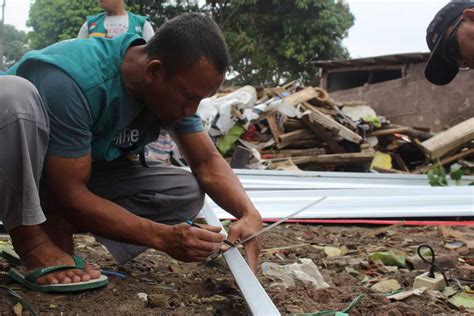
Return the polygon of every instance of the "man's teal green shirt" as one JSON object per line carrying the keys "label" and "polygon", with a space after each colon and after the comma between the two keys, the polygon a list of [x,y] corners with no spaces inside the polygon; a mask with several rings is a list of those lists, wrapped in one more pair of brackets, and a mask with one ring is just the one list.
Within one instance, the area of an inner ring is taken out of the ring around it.
{"label": "man's teal green shirt", "polygon": [[[94,160],[102,160],[111,161],[123,155],[135,154],[141,151],[146,144],[153,141],[158,137],[160,129],[159,118],[152,128],[140,132],[140,137],[125,150],[116,144],[116,140],[124,138],[118,135],[121,130],[125,129],[135,122],[146,107],[129,95],[125,88],[120,67],[127,50],[130,46],[145,44],[144,40],[136,34],[124,34],[111,39],[102,38],[80,39],[68,40],[54,44],[42,50],[29,52],[15,65],[7,73],[29,79],[30,75],[39,64],[45,64],[53,65],[66,73],[77,85],[84,96],[88,107],[87,112],[90,117],[88,127],[91,133],[89,150]],[[202,124],[198,116],[193,116],[184,119],[177,123],[173,128],[176,133],[191,133],[203,130]],[[59,86],[54,93],[65,94],[65,101],[67,92]],[[50,117],[55,116],[51,109],[47,109]],[[32,81],[41,82],[41,77]],[[55,125],[51,124],[52,134]],[[69,107],[66,100],[64,107]],[[67,153],[63,156],[74,156]],[[42,90],[38,89],[42,95]]]}

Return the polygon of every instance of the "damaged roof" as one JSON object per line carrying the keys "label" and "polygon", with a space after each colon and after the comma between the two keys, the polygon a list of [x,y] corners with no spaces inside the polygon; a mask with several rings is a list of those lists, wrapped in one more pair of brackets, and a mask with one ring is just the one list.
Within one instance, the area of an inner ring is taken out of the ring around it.
{"label": "damaged roof", "polygon": [[389,65],[394,65],[416,63],[422,63],[427,61],[429,57],[430,53],[406,53],[402,54],[398,54],[386,55],[354,59],[338,60],[333,60],[317,61],[313,63],[325,69],[347,68],[368,66]]}

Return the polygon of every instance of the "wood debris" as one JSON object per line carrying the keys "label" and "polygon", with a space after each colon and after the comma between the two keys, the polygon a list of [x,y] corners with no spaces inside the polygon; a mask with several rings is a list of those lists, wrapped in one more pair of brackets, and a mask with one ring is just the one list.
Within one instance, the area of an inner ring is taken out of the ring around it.
{"label": "wood debris", "polygon": [[[427,173],[438,163],[446,167],[459,163],[469,175],[474,173],[474,118],[469,119],[445,131],[435,134],[425,127],[410,127],[393,124],[384,118],[382,113],[376,113],[364,102],[352,102],[340,103],[332,99],[326,91],[318,87],[310,87],[301,88],[293,82],[281,87],[255,89],[258,93],[256,107],[265,103],[280,102],[297,110],[297,115],[292,116],[275,109],[259,112],[259,117],[245,124],[246,131],[235,143],[233,152],[223,153],[234,167],[245,168],[330,171],[352,171],[390,173]],[[388,155],[389,159],[380,164],[374,158],[377,152]],[[222,96],[237,89],[227,88],[219,93]]]}

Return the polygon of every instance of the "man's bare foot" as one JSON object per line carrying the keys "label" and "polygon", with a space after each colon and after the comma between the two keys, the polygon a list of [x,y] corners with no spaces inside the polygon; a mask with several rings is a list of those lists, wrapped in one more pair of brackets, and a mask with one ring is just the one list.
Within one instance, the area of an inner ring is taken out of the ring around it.
{"label": "man's bare foot", "polygon": [[[71,256],[60,249],[50,240],[48,236],[40,226],[36,225],[30,226],[19,226],[9,231],[15,249],[19,255],[22,263],[25,268],[29,270],[33,270],[39,268],[60,265],[64,265],[75,266],[74,260]],[[76,283],[96,279],[100,277],[100,272],[97,268],[90,264],[86,264],[83,271],[79,269],[61,270],[50,273],[37,279],[36,283],[40,285],[53,284],[63,284]]]}
{"label": "man's bare foot", "polygon": [[[35,248],[29,253],[21,258],[22,264],[29,270],[33,270],[42,267],[47,267],[59,265],[66,265],[73,266],[75,265],[74,260],[72,257],[56,247],[53,243],[44,243]],[[37,279],[36,283],[40,285],[53,284],[63,284],[76,283],[96,279],[100,277],[100,271],[91,264],[86,264],[83,271],[80,269],[62,270],[50,273]]]}

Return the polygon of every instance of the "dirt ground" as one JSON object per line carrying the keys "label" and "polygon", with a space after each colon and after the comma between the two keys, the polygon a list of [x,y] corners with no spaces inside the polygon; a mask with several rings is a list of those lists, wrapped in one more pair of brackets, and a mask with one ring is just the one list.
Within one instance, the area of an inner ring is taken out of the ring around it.
{"label": "dirt ground", "polygon": [[[259,263],[268,262],[285,265],[299,262],[298,258],[309,258],[318,266],[329,288],[317,289],[312,285],[298,281],[286,289],[279,279],[263,275],[260,267],[256,275],[282,314],[312,313],[328,310],[343,311],[360,293],[365,296],[350,310],[350,315],[428,315],[445,314],[469,315],[468,311],[450,304],[446,298],[427,291],[418,296],[414,295],[401,301],[387,299],[385,293],[375,291],[371,286],[384,279],[396,279],[403,289],[410,289],[415,276],[426,270],[426,264],[415,261],[404,268],[387,267],[378,261],[372,262],[368,257],[369,253],[391,250],[398,254],[409,256],[415,255],[418,245],[428,243],[434,248],[439,258],[438,264],[444,267],[451,286],[457,288],[453,279],[474,280],[474,250],[443,235],[439,227],[373,226],[327,226],[292,224],[282,224],[263,236],[264,247]],[[161,314],[184,315],[196,314],[203,315],[249,315],[250,312],[223,259],[202,263],[181,263],[160,252],[150,249],[125,266],[119,267],[104,248],[87,235],[80,235],[75,238],[78,254],[108,270],[118,271],[127,275],[126,279],[109,275],[109,285],[102,289],[74,294],[46,294],[29,291],[10,280],[7,274],[10,265],[0,258],[0,284],[15,289],[39,314],[70,315],[142,315]],[[15,299],[4,290],[0,288],[0,315],[14,315]],[[451,229],[470,236],[474,231],[474,227],[456,227]],[[147,293],[149,302],[143,302],[137,293]],[[338,248],[341,254],[333,253]]]}

